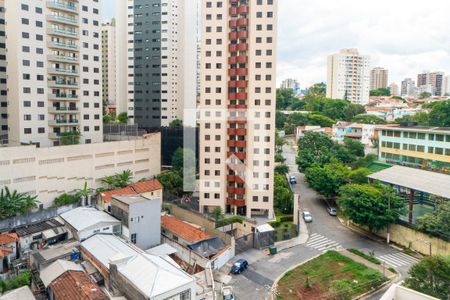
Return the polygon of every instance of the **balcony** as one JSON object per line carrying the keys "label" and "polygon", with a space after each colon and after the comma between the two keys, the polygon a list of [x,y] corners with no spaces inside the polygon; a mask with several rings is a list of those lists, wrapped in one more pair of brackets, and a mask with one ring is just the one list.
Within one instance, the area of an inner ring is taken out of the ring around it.
{"label": "balcony", "polygon": [[49,74],[66,75],[76,75],[78,74],[78,70],[76,69],[58,68],[54,68],[50,67],[52,68],[48,68],[48,72]]}
{"label": "balcony", "polygon": [[68,88],[75,89],[79,87],[79,86],[78,82],[72,81],[61,80],[58,80],[54,81],[48,81],[48,85],[49,87],[60,88]]}
{"label": "balcony", "polygon": [[236,178],[236,176],[234,175],[227,175],[227,182],[235,182]]}
{"label": "balcony", "polygon": [[72,3],[66,3],[59,1],[47,1],[47,7],[52,9],[59,10],[66,12],[74,13],[78,13],[78,7],[76,4]]}
{"label": "balcony", "polygon": [[239,45],[235,44],[230,44],[229,47],[228,46],[230,52],[236,52],[238,47],[237,46]]}
{"label": "balcony", "polygon": [[237,76],[247,76],[248,74],[248,69],[246,68],[238,68],[234,69],[230,69],[228,70],[228,74],[230,77]]}
{"label": "balcony", "polygon": [[248,31],[241,31],[237,32],[237,37],[240,39],[248,38]]}
{"label": "balcony", "polygon": [[237,13],[240,14],[248,14],[249,12],[249,6],[245,5],[243,6],[239,6],[237,9]]}
{"label": "balcony", "polygon": [[239,100],[247,100],[247,93],[241,92],[236,94],[236,99]]}
{"label": "balcony", "polygon": [[245,195],[245,188],[235,188],[235,194],[238,195]]}
{"label": "balcony", "polygon": [[243,18],[239,19],[238,18],[237,23],[236,25],[240,27],[243,26],[248,26],[249,22],[248,23],[248,19],[241,19]]}
{"label": "balcony", "polygon": [[227,130],[227,134],[230,135],[236,135],[237,131],[237,129],[233,128],[228,128]]}
{"label": "balcony", "polygon": [[226,190],[228,194],[229,193],[234,194],[235,192],[235,187],[227,186]]}
{"label": "balcony", "polygon": [[238,8],[236,7],[231,7],[229,10],[229,15],[232,16],[237,16],[238,14]]}
{"label": "balcony", "polygon": [[230,32],[229,35],[229,40],[237,40],[238,36],[238,32]]}
{"label": "balcony", "polygon": [[246,146],[246,141],[236,141],[235,146],[239,148],[245,148]]}
{"label": "balcony", "polygon": [[235,206],[239,207],[243,207],[247,206],[245,204],[245,200],[240,200],[231,198],[227,198],[227,205]]}
{"label": "balcony", "polygon": [[66,114],[78,113],[78,108],[76,107],[49,107],[48,110],[49,113],[56,114],[61,114],[68,113]]}
{"label": "balcony", "polygon": [[64,101],[76,101],[80,98],[79,97],[78,95],[61,93],[59,94],[48,94],[48,98],[49,100]]}
{"label": "balcony", "polygon": [[228,140],[227,142],[227,146],[230,147],[236,147],[236,141],[234,140]]}
{"label": "balcony", "polygon": [[68,30],[56,28],[49,27],[48,29],[47,27],[47,32],[49,35],[53,35],[65,37],[72,38],[77,38],[78,36],[78,32],[74,30]]}
{"label": "balcony", "polygon": [[241,44],[237,44],[237,51],[247,51],[248,49],[248,44],[246,43],[239,43]]}
{"label": "balcony", "polygon": [[48,48],[57,49],[67,50],[74,51],[78,51],[78,45],[77,45],[73,43],[65,43],[53,41],[48,41],[47,44]]}
{"label": "balcony", "polygon": [[78,123],[79,123],[77,119],[59,119],[55,120],[49,120],[49,126],[71,126],[78,125]]}
{"label": "balcony", "polygon": [[51,22],[59,23],[63,24],[68,25],[78,26],[78,19],[73,17],[68,17],[60,15],[47,15],[47,20]]}
{"label": "balcony", "polygon": [[237,93],[229,93],[228,95],[228,99],[231,100],[237,100]]}
{"label": "balcony", "polygon": [[240,128],[236,129],[236,135],[241,136],[246,136],[247,134],[247,130],[243,128]]}
{"label": "balcony", "polygon": [[245,124],[247,123],[247,121],[245,117],[231,117],[228,119],[228,123]]}
{"label": "balcony", "polygon": [[244,55],[239,55],[241,56],[237,56],[237,63],[247,63],[248,61],[248,56]]}
{"label": "balcony", "polygon": [[48,55],[47,58],[50,61],[60,62],[67,63],[74,63],[78,64],[79,62],[79,58],[77,57],[73,57],[61,55]]}
{"label": "balcony", "polygon": [[242,161],[246,159],[246,153],[242,152],[228,152],[227,155],[229,157],[235,156],[237,158]]}

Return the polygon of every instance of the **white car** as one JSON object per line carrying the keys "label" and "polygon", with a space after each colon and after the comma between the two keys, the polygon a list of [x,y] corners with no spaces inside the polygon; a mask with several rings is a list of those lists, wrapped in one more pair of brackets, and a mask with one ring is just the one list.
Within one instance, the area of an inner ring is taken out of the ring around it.
{"label": "white car", "polygon": [[308,211],[304,211],[303,213],[303,217],[306,223],[309,223],[313,221],[313,219],[312,214]]}

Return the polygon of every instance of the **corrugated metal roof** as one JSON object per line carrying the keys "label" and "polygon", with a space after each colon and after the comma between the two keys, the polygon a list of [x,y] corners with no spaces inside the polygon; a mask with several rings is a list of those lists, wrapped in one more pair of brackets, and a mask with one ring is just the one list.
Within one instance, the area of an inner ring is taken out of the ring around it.
{"label": "corrugated metal roof", "polygon": [[418,169],[399,166],[394,166],[392,167],[367,176],[369,178],[415,190],[450,199],[450,176],[448,175]]}
{"label": "corrugated metal roof", "polygon": [[120,223],[120,221],[115,218],[107,213],[96,209],[91,207],[79,207],[65,213],[61,214],[61,216],[64,220],[78,231],[80,231],[100,223]]}
{"label": "corrugated metal roof", "polygon": [[40,277],[46,288],[50,285],[51,281],[52,282],[57,278],[64,273],[69,270],[78,271],[83,271],[83,268],[79,265],[75,264],[74,262],[63,260],[57,260],[49,266],[40,272]]}

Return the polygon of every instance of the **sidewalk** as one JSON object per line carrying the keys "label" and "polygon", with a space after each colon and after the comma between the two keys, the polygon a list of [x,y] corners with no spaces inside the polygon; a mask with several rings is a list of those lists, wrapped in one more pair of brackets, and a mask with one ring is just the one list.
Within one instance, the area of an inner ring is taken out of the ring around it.
{"label": "sidewalk", "polygon": [[309,238],[308,227],[307,229],[306,223],[305,223],[303,218],[299,217],[300,227],[300,231],[298,236],[292,239],[284,241],[276,242],[275,244],[275,248],[276,246],[278,252],[294,247],[298,245],[305,244]]}

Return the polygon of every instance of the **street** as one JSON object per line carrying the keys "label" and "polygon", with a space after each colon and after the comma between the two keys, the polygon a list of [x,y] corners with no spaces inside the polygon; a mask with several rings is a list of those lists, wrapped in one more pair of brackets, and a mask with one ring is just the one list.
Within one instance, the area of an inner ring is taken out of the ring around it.
{"label": "street", "polygon": [[[290,170],[290,175],[297,177],[297,184],[292,186],[294,193],[300,195],[300,209],[310,211],[313,216],[313,222],[308,224],[309,238],[306,243],[280,252],[273,256],[258,254],[256,250],[249,254],[243,253],[242,256],[249,260],[250,267],[240,275],[233,275],[231,283],[235,288],[237,299],[267,299],[273,282],[288,269],[316,256],[327,250],[338,247],[358,249],[367,253],[372,252],[378,258],[386,262],[386,268],[393,266],[404,276],[413,263],[417,260],[386,244],[374,241],[347,228],[340,223],[337,217],[330,216],[326,210],[327,206],[323,198],[308,186],[304,179],[304,175],[299,173],[295,161],[296,151],[289,145],[284,145],[283,153]],[[366,299],[379,299],[383,291]]]}

